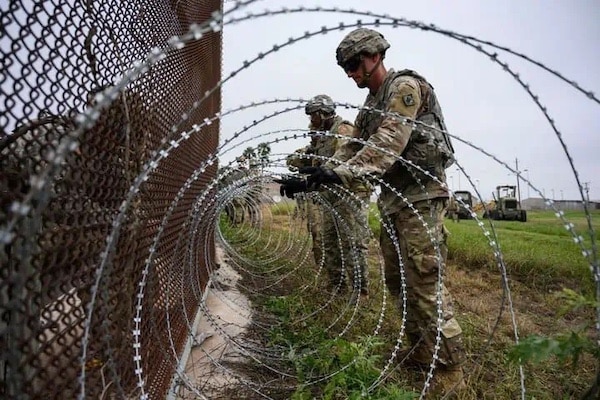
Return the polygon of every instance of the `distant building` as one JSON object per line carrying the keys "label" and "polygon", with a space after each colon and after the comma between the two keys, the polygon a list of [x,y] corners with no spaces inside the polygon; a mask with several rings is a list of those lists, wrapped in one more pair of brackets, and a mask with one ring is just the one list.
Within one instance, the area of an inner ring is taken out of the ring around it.
{"label": "distant building", "polygon": [[[528,198],[521,201],[521,205],[523,209],[528,210],[543,210],[550,209],[545,200],[541,198]],[[581,200],[554,200],[555,207],[562,210],[584,210],[583,201]],[[589,206],[589,210],[600,210],[600,201],[590,201]]]}

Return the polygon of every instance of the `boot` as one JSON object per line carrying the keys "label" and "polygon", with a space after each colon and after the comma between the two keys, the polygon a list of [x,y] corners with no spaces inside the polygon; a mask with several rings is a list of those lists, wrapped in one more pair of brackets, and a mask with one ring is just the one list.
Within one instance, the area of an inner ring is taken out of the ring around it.
{"label": "boot", "polygon": [[370,299],[369,298],[369,292],[368,287],[364,286],[363,285],[360,289],[360,293],[361,299],[366,300]]}
{"label": "boot", "polygon": [[447,399],[458,399],[461,392],[467,388],[462,367],[459,365],[449,366],[439,365],[434,371],[434,375],[430,382],[430,387],[426,398],[431,399],[435,399],[444,397]]}

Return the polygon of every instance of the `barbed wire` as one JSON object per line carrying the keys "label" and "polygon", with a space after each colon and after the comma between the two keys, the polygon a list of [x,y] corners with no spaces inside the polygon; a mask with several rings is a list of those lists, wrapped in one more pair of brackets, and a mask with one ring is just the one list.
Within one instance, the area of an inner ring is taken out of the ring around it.
{"label": "barbed wire", "polygon": [[[210,177],[207,187],[196,195],[194,204],[185,217],[181,234],[197,238],[214,229],[218,243],[225,249],[235,270],[259,279],[266,275],[257,265],[273,265],[267,272],[273,275],[271,281],[255,288],[242,285],[255,295],[277,286],[309,261],[309,240],[300,224],[290,231],[283,245],[279,234],[276,239],[265,221],[274,219],[262,207],[269,200],[266,194],[258,198],[252,195],[254,189],[263,187],[279,174],[269,169],[279,170],[285,167],[284,160],[291,153],[276,153],[271,156],[265,172],[226,183],[229,173],[218,173],[211,178],[208,169],[217,165],[225,155],[234,154],[252,141],[261,140],[270,145],[308,137],[308,130],[277,130],[252,136],[251,130],[274,118],[302,108],[307,99],[276,99],[253,102],[214,115],[187,131],[180,129],[187,116],[200,107],[209,96],[244,70],[282,48],[325,33],[360,26],[406,26],[439,33],[451,37],[485,55],[493,62],[499,64],[527,92],[546,118],[558,139],[568,159],[584,203],[592,245],[588,249],[582,238],[553,200],[548,199],[519,171],[479,146],[463,139],[457,133],[448,135],[491,159],[520,178],[544,200],[562,222],[588,262],[600,298],[597,252],[589,210],[573,159],[550,115],[537,96],[512,68],[480,45],[485,45],[517,55],[566,82],[596,103],[600,103],[594,94],[545,65],[508,48],[469,36],[459,34],[419,22],[351,10],[302,7],[254,14],[225,20],[226,14],[217,14],[206,24],[191,27],[187,35],[172,38],[164,49],[155,49],[146,59],[134,65],[121,81],[97,96],[95,105],[76,117],[77,125],[48,158],[48,166],[31,179],[32,187],[23,200],[12,203],[9,219],[0,227],[0,243],[11,244],[19,221],[28,216],[38,216],[46,205],[49,188],[62,168],[65,157],[78,149],[81,133],[96,121],[101,110],[116,100],[120,92],[173,49],[180,49],[209,32],[218,32],[226,25],[274,15],[298,12],[340,12],[392,20],[387,22],[378,20],[325,27],[293,38],[257,55],[204,94],[171,130],[171,134],[143,167],[128,191],[114,220],[98,265],[96,269],[91,301],[86,312],[88,316],[81,355],[80,398],[85,397],[85,364],[90,324],[96,297],[102,295],[101,282],[110,270],[116,244],[127,213],[144,184],[159,165],[174,154],[174,150],[194,136],[201,135],[203,128],[215,122],[229,118],[244,110],[255,110],[264,105],[293,104],[262,116],[237,131],[204,160],[182,186],[164,213],[152,241],[138,287],[133,336],[134,364],[141,399],[148,399],[144,377],[141,328],[145,293],[167,225],[180,201],[189,195],[194,182]],[[272,357],[273,362],[286,360],[269,350],[262,348],[226,331],[221,322],[202,301],[198,301],[202,314],[208,319],[211,328],[247,360],[283,378],[296,378],[293,374],[264,361],[265,356]],[[342,237],[346,236],[351,244],[349,258],[342,257],[341,272],[354,268],[355,287],[361,287],[361,277],[357,258],[356,239],[348,222],[320,193],[310,193],[306,198],[319,204],[336,222],[338,245],[344,255]],[[515,342],[519,343],[519,335],[507,270],[492,220],[487,226],[463,200],[457,197],[457,201],[467,209],[488,241],[502,279],[503,292],[506,296]],[[257,218],[257,224],[236,229],[236,239],[241,243],[231,243],[224,235],[219,225],[220,214],[237,199],[241,199]],[[343,163],[349,169],[368,178],[391,191],[408,206],[420,221],[437,253],[439,288],[444,284],[441,263],[440,245],[423,217],[405,195],[365,170]],[[292,383],[257,384],[204,351],[205,356],[221,371],[261,397],[272,398],[262,390],[270,388],[294,389]],[[401,325],[394,347],[377,379],[369,385],[367,392],[371,392],[386,379],[404,342],[406,315],[406,292],[403,291]],[[357,320],[361,301],[357,299],[348,298],[347,306],[351,308],[350,314],[344,322],[345,308],[332,318],[328,330],[342,322],[336,336],[344,337]],[[442,308],[437,308],[435,349],[420,396],[426,395],[438,364],[438,351],[441,340]],[[447,184],[420,167],[398,155],[359,139],[353,139],[356,143],[395,157],[397,161],[435,181],[454,194]],[[175,251],[184,253],[183,261],[194,274],[196,251],[193,240],[186,243],[179,237]],[[389,236],[398,255],[403,288],[405,280],[399,242],[388,220],[378,216],[379,223]],[[354,194],[343,187],[333,186],[323,189],[345,204],[362,203]],[[297,319],[295,323],[302,323],[327,312],[336,300],[337,290],[314,311]],[[208,398],[185,371],[177,369],[178,380],[200,397]],[[311,378],[301,385],[310,386],[326,381],[351,367],[355,360],[335,371]],[[268,246],[251,259],[243,254],[243,246],[256,246],[260,241],[267,234],[267,244],[276,243],[271,250]],[[387,310],[387,299],[384,291],[372,336],[378,336]],[[259,311],[232,298],[223,290],[219,295],[239,307],[246,316],[261,315]],[[166,358],[179,365],[178,354],[168,325],[170,348],[164,351]],[[424,133],[437,128],[403,118],[400,122]],[[482,197],[468,172],[457,160],[457,165],[482,203]],[[359,111],[367,108],[336,101],[337,106]],[[379,283],[385,288],[385,272],[379,258]],[[525,399],[525,374],[520,365],[521,395]],[[191,338],[194,325],[192,315],[185,315]],[[308,155],[307,159],[336,162],[332,158]],[[388,118],[396,117],[381,110],[367,109]],[[491,336],[496,331],[504,304],[504,298]],[[301,261],[288,271],[288,258]],[[218,268],[204,255],[212,274]],[[254,1],[236,2],[234,9],[241,8]],[[325,137],[347,138],[325,132],[318,133]],[[596,329],[600,332],[600,309],[596,317]],[[320,279],[324,263],[324,258],[315,276]],[[179,295],[166,291],[166,301]],[[442,301],[442,290],[435,293],[440,306]],[[196,287],[197,301],[202,298],[202,290]],[[301,288],[307,289],[311,283],[307,281]],[[166,323],[171,324],[168,309]],[[426,191],[425,186],[420,182],[421,190]]]}

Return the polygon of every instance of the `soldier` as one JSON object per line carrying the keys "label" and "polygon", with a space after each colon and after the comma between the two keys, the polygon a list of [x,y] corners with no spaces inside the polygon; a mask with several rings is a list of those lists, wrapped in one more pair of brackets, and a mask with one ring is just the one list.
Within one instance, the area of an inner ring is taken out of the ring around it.
{"label": "soldier", "polygon": [[[317,264],[321,264],[321,255],[324,256],[324,266],[328,276],[328,284],[331,289],[344,290],[347,284],[345,276],[347,272],[354,288],[360,291],[361,295],[368,296],[366,253],[368,249],[369,231],[367,220],[367,206],[371,191],[371,185],[363,181],[355,180],[349,188],[355,196],[342,193],[337,194],[322,189],[319,194],[333,211],[328,211],[314,202],[307,207],[310,211],[309,225],[313,239],[313,250]],[[310,117],[311,145],[304,149],[304,153],[315,155],[310,160],[310,167],[306,167],[306,159],[295,157],[304,164],[295,164],[301,173],[310,173],[320,166],[334,162],[329,160],[344,142],[334,135],[353,137],[354,133],[353,125],[336,114],[334,101],[328,95],[316,95],[305,105],[305,113]],[[294,197],[288,191],[294,189],[283,184],[280,190],[289,197]],[[322,224],[315,226],[311,221],[319,221],[320,215]],[[322,248],[327,250],[323,255],[320,246],[322,234]]]}
{"label": "soldier", "polygon": [[[246,200],[243,196],[234,196],[226,206],[225,211],[231,224],[235,226],[247,222],[246,219],[248,212],[248,204]],[[222,187],[227,187],[249,176],[249,169],[247,168],[248,162],[247,158],[243,155],[236,158],[237,166],[226,172],[221,179],[224,179],[221,183]]]}
{"label": "soldier", "polygon": [[[312,144],[317,137],[313,137],[310,144],[304,147],[297,149],[294,153],[289,155],[286,160],[286,164],[291,172],[298,172],[300,168],[308,167],[312,165],[312,160],[307,156],[313,152]],[[299,195],[296,199],[296,206],[294,212],[294,217],[298,216],[302,219],[307,217],[306,199]],[[313,237],[313,243],[314,241],[314,235]]]}
{"label": "soldier", "polygon": [[[322,167],[308,178],[308,185],[334,182],[346,184],[369,174],[379,177],[389,186],[383,185],[378,203],[383,219],[390,222],[393,235],[399,241],[400,259],[390,236],[385,229],[381,229],[380,243],[385,262],[386,284],[393,295],[400,298],[402,290],[400,269],[404,267],[407,289],[407,334],[414,348],[412,355],[413,362],[426,365],[432,362],[437,334],[438,307],[441,307],[441,342],[437,354],[439,358],[431,389],[434,394],[443,394],[466,388],[462,367],[465,357],[462,339],[462,330],[453,314],[451,297],[445,285],[438,286],[438,276],[445,276],[447,250],[445,229],[443,220],[448,204],[448,194],[445,170],[454,160],[453,149],[448,136],[441,109],[432,86],[422,76],[411,70],[394,71],[386,69],[383,63],[386,51],[391,46],[380,32],[365,28],[359,28],[349,33],[341,42],[336,51],[337,62],[358,87],[370,89],[363,107],[356,119],[359,137],[371,145],[357,149],[357,144],[342,147],[335,156],[348,162],[332,169]],[[424,129],[422,124],[406,123],[404,120],[417,121],[432,127]],[[442,297],[441,305],[436,304],[438,290]]]}
{"label": "soldier", "polygon": [[[322,211],[320,207],[311,200],[301,197],[296,197],[297,207],[303,215],[307,216],[307,227],[312,239],[312,252],[316,265],[321,265],[324,261],[323,257],[322,228]],[[314,159],[311,155],[316,153],[317,149],[320,149],[320,155],[325,155],[325,148],[331,147],[326,145],[326,138],[320,138],[315,133],[312,121],[309,124],[309,134],[311,138],[309,145],[302,148],[297,149],[294,153],[287,157],[286,163],[290,171],[295,172],[307,167],[311,167],[313,163],[318,164],[318,160]],[[307,103],[305,107],[305,113],[310,116],[311,112],[315,110],[324,101],[317,96]],[[280,190],[283,196],[287,193],[283,184]],[[332,107],[334,103],[327,95],[322,95],[325,99],[329,99]],[[310,103],[315,99],[320,102]],[[331,109],[326,109],[328,115]],[[293,195],[289,195],[288,198],[293,198]],[[329,157],[334,153],[332,151]],[[336,108],[330,107],[334,110]]]}

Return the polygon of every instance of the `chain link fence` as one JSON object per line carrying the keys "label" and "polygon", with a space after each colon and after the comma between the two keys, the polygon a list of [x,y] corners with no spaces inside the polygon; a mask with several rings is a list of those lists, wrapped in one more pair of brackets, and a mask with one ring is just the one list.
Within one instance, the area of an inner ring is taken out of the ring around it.
{"label": "chain link fence", "polygon": [[[16,0],[0,4],[0,87],[0,265],[0,397],[21,399],[165,397],[187,338],[190,315],[194,315],[208,278],[205,265],[214,255],[211,233],[199,239],[187,234],[184,220],[216,171],[216,164],[195,180],[188,179],[218,145],[218,119],[180,144],[146,174],[142,174],[164,146],[220,111],[220,92],[214,89],[220,81],[222,36],[217,28],[181,48],[168,48],[169,39],[187,32],[190,25],[209,21],[222,7],[222,0],[52,1]],[[123,79],[138,60],[144,60],[154,48],[166,55],[129,81]],[[194,272],[181,268],[183,258],[193,258],[198,268]],[[92,118],[81,124],[83,114]],[[115,93],[109,102],[106,93]]]}

